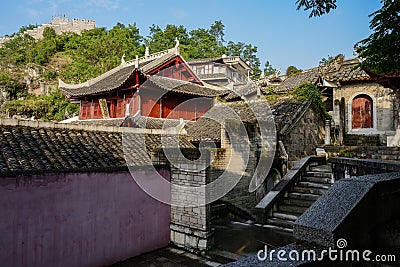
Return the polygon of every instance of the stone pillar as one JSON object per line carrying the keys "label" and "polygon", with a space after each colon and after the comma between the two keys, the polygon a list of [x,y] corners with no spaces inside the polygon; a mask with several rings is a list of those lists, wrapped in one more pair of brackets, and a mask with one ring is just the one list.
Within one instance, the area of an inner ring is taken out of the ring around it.
{"label": "stone pillar", "polygon": [[325,123],[325,145],[330,145],[331,143],[331,134],[330,129],[331,131],[331,122],[330,120],[326,120]]}
{"label": "stone pillar", "polygon": [[184,151],[186,159],[181,160],[172,158],[168,155],[169,160],[173,162],[171,166],[171,221],[170,225],[171,241],[174,245],[193,252],[199,252],[207,249],[212,243],[212,234],[209,221],[210,213],[210,206],[206,201],[206,190],[203,186],[207,184],[209,180],[208,167],[210,163],[210,156],[207,150],[201,151],[202,155],[199,159],[198,150],[192,149]]}

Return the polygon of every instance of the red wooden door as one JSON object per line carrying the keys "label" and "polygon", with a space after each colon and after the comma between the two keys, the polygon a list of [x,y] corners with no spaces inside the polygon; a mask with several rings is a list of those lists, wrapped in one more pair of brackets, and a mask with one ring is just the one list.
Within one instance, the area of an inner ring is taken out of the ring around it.
{"label": "red wooden door", "polygon": [[362,128],[373,128],[373,101],[370,96],[364,95],[360,95],[353,99],[352,106],[352,127],[353,129]]}

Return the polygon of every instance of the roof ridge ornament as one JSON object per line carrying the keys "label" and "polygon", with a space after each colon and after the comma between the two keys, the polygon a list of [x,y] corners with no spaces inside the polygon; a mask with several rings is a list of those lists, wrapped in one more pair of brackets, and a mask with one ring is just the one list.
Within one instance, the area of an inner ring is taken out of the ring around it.
{"label": "roof ridge ornament", "polygon": [[176,56],[177,55],[181,54],[180,53],[180,51],[179,47],[180,43],[178,37],[175,37],[175,41],[176,43],[174,48]]}
{"label": "roof ridge ornament", "polygon": [[126,57],[125,54],[125,52],[121,58],[121,64],[125,64],[126,63],[125,58]]}
{"label": "roof ridge ornament", "polygon": [[146,45],[145,54],[145,58],[148,58],[150,55],[149,51],[149,47],[147,46]]}
{"label": "roof ridge ornament", "polygon": [[138,55],[136,55],[135,64],[135,68],[138,69],[139,67],[139,59]]}

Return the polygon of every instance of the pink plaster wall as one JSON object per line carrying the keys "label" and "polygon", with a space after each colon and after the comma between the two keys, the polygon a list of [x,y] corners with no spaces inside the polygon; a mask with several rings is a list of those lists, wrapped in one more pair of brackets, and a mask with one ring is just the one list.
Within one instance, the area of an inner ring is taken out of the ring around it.
{"label": "pink plaster wall", "polygon": [[[21,266],[67,266],[103,266],[168,245],[170,238],[169,230],[170,218],[170,207],[155,200],[144,193],[137,185],[127,171],[117,173],[90,173],[37,176],[26,178],[0,178],[0,266],[16,267]],[[156,179],[153,174],[144,171],[136,174],[144,176],[148,179]],[[163,177],[169,177],[169,170],[162,170]]]}

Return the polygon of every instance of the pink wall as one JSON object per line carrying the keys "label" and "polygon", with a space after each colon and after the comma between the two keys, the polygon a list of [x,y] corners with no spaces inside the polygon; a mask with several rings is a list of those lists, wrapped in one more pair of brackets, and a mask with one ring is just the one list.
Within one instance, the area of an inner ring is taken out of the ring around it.
{"label": "pink wall", "polygon": [[[0,266],[25,266],[69,266],[103,266],[149,251],[168,245],[170,238],[169,228],[170,220],[170,207],[151,198],[142,191],[127,172],[117,173],[87,173],[38,176],[23,178],[0,178]],[[151,179],[156,177],[144,171],[137,174]],[[169,171],[163,169],[162,174],[169,179]]]}

